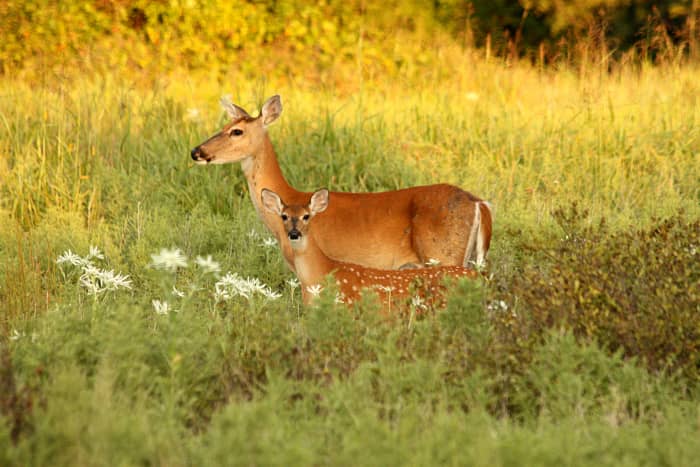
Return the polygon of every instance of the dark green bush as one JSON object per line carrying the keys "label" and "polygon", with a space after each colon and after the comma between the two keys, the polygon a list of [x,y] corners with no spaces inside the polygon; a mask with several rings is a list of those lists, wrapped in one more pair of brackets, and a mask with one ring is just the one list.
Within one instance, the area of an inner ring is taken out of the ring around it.
{"label": "dark green bush", "polygon": [[[5,435],[4,430],[11,440],[15,442],[23,432],[29,431],[30,427],[30,420],[36,395],[27,385],[23,385],[16,380],[14,369],[10,352],[8,347],[0,341],[0,446],[2,446],[2,439]],[[0,454],[0,463],[4,463],[2,456]],[[3,416],[5,420],[6,427],[3,426]]]}

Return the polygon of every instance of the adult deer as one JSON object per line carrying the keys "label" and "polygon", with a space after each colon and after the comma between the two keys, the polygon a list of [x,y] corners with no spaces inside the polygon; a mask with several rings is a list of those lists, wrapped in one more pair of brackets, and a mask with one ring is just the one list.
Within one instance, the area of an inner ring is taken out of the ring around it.
{"label": "adult deer", "polygon": [[394,301],[400,301],[409,297],[419,297],[423,303],[431,303],[442,299],[441,295],[444,289],[441,283],[444,276],[465,277],[476,277],[477,273],[474,269],[470,269],[459,266],[442,266],[438,267],[400,270],[382,270],[334,260],[328,257],[317,244],[313,233],[318,224],[313,219],[329,207],[329,192],[325,188],[314,192],[307,205],[288,205],[274,192],[264,188],[261,193],[261,201],[266,210],[278,217],[292,248],[294,268],[301,284],[304,303],[308,304],[313,298],[312,291],[319,289],[329,274],[333,274],[343,301],[350,304],[359,299],[363,289],[371,289],[377,292],[384,305],[384,309],[390,309]]}
{"label": "adult deer", "polygon": [[[393,269],[421,265],[434,259],[445,265],[483,264],[490,242],[493,218],[488,203],[457,187],[445,183],[377,193],[352,193],[334,192],[330,194],[332,201],[329,208],[317,218],[314,236],[319,247],[333,259],[381,269]],[[191,157],[199,164],[220,164],[241,162],[255,209],[268,229],[273,233],[279,242],[286,262],[294,270],[291,245],[276,215],[260,207],[262,188],[272,189],[291,204],[306,205],[312,193],[296,191],[284,178],[267,132],[267,127],[280,116],[282,109],[280,96],[273,96],[265,102],[258,117],[252,117],[242,108],[226,100],[222,100],[222,105],[232,120],[218,132],[192,150]]]}

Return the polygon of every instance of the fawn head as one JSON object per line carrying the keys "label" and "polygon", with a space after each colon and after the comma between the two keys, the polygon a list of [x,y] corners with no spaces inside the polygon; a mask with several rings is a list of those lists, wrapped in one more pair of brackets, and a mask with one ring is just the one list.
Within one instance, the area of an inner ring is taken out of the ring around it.
{"label": "fawn head", "polygon": [[276,193],[268,189],[263,189],[261,194],[262,204],[269,211],[279,216],[283,223],[286,234],[294,250],[304,250],[311,220],[315,215],[326,210],[329,200],[329,193],[327,189],[320,189],[312,194],[309,204],[304,206],[300,205],[286,205]]}
{"label": "fawn head", "polygon": [[264,104],[258,117],[252,117],[242,108],[225,99],[221,99],[221,104],[232,120],[218,132],[191,150],[191,158],[199,164],[223,164],[241,161],[257,153],[262,149],[267,127],[278,118],[282,111],[282,106],[280,96],[276,95],[269,98]]}

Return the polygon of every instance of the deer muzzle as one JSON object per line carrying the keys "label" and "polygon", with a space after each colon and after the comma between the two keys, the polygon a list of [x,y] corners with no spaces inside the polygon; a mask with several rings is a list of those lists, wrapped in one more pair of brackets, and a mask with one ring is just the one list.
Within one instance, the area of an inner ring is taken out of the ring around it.
{"label": "deer muzzle", "polygon": [[194,161],[201,162],[209,162],[209,158],[206,155],[201,148],[201,146],[197,146],[191,150],[191,156]]}
{"label": "deer muzzle", "polygon": [[300,231],[298,229],[294,228],[288,232],[288,238],[293,241],[298,240],[300,239],[302,235]]}

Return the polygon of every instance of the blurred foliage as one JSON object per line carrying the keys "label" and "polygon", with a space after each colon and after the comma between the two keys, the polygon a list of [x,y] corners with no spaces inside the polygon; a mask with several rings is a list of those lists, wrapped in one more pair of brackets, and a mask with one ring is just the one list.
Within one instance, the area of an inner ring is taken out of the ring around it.
{"label": "blurred foliage", "polygon": [[[19,387],[16,381],[9,350],[6,345],[0,345],[0,415],[5,417],[9,426],[9,434],[15,442],[22,430],[27,429],[27,423],[34,404],[33,395],[27,386]],[[4,460],[1,456],[0,460]]]}
{"label": "blurred foliage", "polygon": [[665,0],[649,2],[638,0],[518,0],[470,1],[449,0],[434,2],[436,19],[467,45],[488,46],[495,54],[507,55],[513,58],[524,55],[548,61],[579,60],[592,49],[602,54],[614,49],[617,55],[631,49],[645,59],[668,55],[674,47],[681,44],[695,49],[697,44],[697,24],[700,17],[700,5],[696,2],[677,0]]}
{"label": "blurred foliage", "polygon": [[338,64],[357,64],[391,73],[401,68],[428,61],[431,49],[443,43],[460,43],[463,47],[486,46],[490,53],[515,57],[525,55],[548,61],[577,59],[590,48],[600,51],[638,49],[644,58],[666,55],[679,44],[684,51],[686,45],[696,54],[698,7],[697,2],[673,0],[646,2],[635,0],[531,0],[509,1],[420,0],[379,2],[324,0],[313,2],[289,0],[233,1],[163,0],[154,2],[141,0],[25,1],[3,0],[0,4],[0,70],[6,74],[25,67],[97,69],[112,70],[116,68],[166,70],[175,66],[213,71],[228,67],[254,74],[304,72],[309,76]]}

